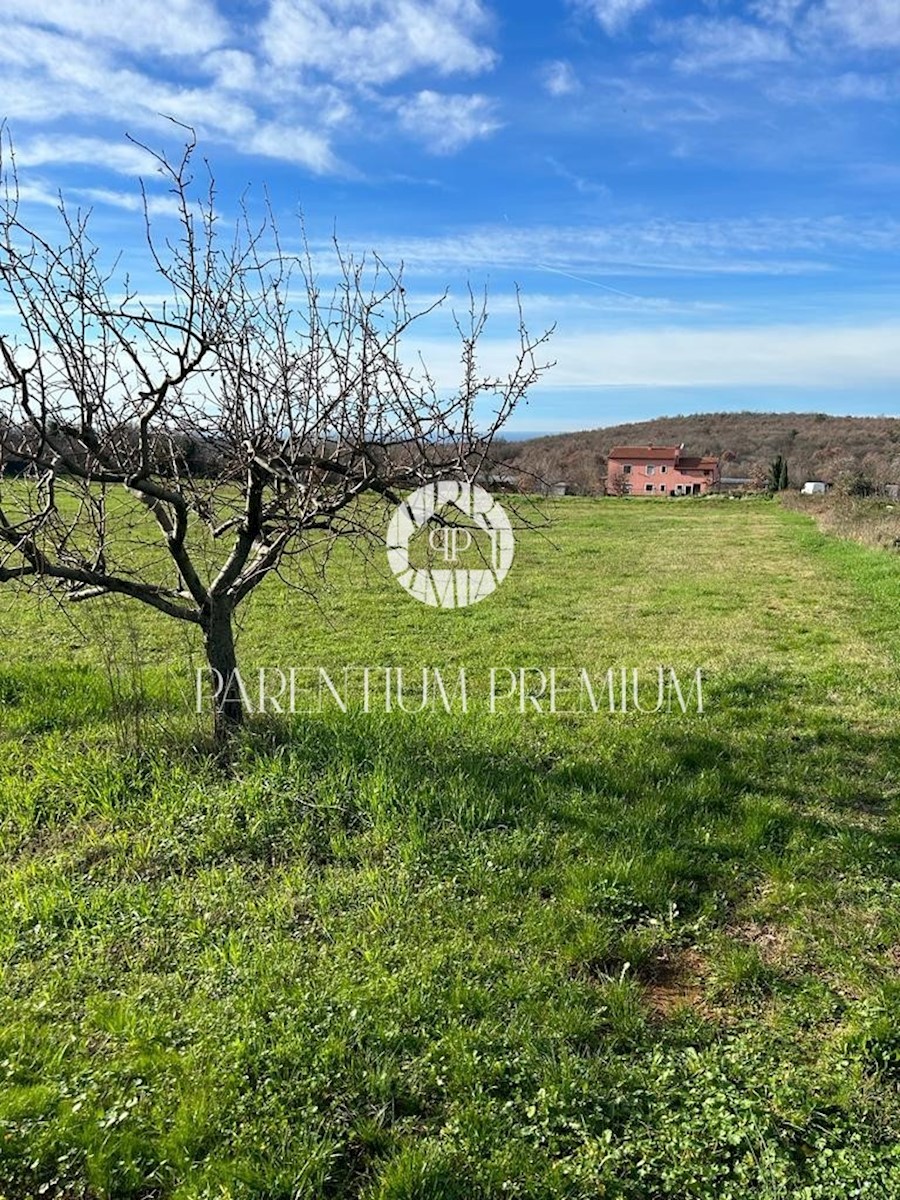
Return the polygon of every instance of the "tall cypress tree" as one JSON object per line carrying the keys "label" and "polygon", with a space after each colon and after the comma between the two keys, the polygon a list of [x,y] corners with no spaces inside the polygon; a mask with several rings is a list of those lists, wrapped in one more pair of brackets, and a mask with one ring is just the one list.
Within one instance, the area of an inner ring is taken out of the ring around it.
{"label": "tall cypress tree", "polygon": [[768,477],[768,488],[770,492],[775,492],[787,489],[789,484],[788,464],[786,458],[779,454],[770,465]]}

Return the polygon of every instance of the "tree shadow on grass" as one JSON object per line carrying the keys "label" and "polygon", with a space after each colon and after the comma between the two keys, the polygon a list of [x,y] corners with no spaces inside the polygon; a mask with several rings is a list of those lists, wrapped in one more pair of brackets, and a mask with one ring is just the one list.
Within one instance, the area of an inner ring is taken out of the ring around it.
{"label": "tree shadow on grass", "polygon": [[[279,862],[305,848],[312,862],[333,862],[336,838],[346,847],[378,826],[400,839],[414,827],[418,838],[539,839],[535,873],[554,856],[601,858],[608,866],[610,900],[655,913],[673,902],[686,912],[750,884],[754,872],[795,845],[841,841],[842,861],[893,876],[900,836],[884,821],[897,797],[900,754],[895,738],[819,717],[808,729],[780,723],[777,706],[791,693],[788,677],[753,668],[721,689],[729,715],[739,708],[749,719],[630,717],[584,717],[584,724],[545,717],[512,723],[353,713],[292,720],[259,720],[243,735],[227,762],[212,761],[208,746],[186,742],[153,747],[118,764],[104,784],[104,816],[114,821],[118,812],[133,822],[136,806],[150,806],[166,764],[179,767],[186,827],[214,821],[216,835],[174,845],[173,869],[190,870],[210,861]],[[87,725],[97,718],[97,687],[89,672],[62,673],[71,690],[58,690],[60,714]],[[0,673],[0,692],[8,704],[36,705],[35,679]],[[206,782],[209,796],[190,794],[183,782],[193,771]],[[89,812],[90,802],[73,795],[71,811]],[[88,787],[73,762],[70,788]],[[77,714],[66,698],[85,699]],[[42,819],[64,819],[66,814],[49,810]],[[606,721],[600,740],[591,721]]]}
{"label": "tree shadow on grass", "polygon": [[[228,765],[205,764],[203,779],[190,783],[193,748],[183,746],[178,763],[164,756],[119,764],[102,791],[107,824],[162,821],[154,806],[168,780],[177,795],[152,873],[138,879],[146,894],[164,891],[168,876],[227,862],[264,888],[275,867],[301,857],[311,868],[356,865],[347,848],[359,843],[361,862],[380,828],[386,845],[415,833],[414,852],[426,861],[419,878],[441,873],[458,888],[505,887],[498,865],[508,869],[509,891],[495,890],[496,944],[509,977],[545,959],[561,965],[558,941],[572,939],[571,970],[552,1003],[574,1005],[584,989],[601,989],[610,1017],[591,1016],[548,1045],[585,1047],[587,1116],[612,1128],[618,1118],[597,1109],[613,1083],[594,1064],[610,1060],[614,1037],[629,1054],[613,1061],[626,1086],[634,1077],[630,1039],[657,1046],[663,1035],[646,1040],[636,980],[663,1016],[696,993],[697,964],[647,944],[641,961],[622,935],[663,928],[675,905],[688,931],[692,914],[701,910],[724,919],[723,905],[739,900],[772,861],[811,844],[830,848],[826,868],[840,875],[849,864],[880,875],[896,871],[896,835],[868,806],[897,779],[895,739],[829,720],[799,731],[762,713],[756,722],[637,720],[605,726],[602,737],[587,738],[579,724],[540,722],[510,726],[351,717],[266,725],[249,731]],[[444,1099],[409,1083],[408,1063],[365,1014],[349,1028],[370,1030],[371,1044],[329,1067],[326,1084],[297,1082],[296,1045],[285,1031],[270,1034],[265,1021],[248,1051],[248,1105],[265,1106],[257,1080],[279,1077],[271,1062],[284,1066],[299,1096],[305,1087],[332,1119],[343,1145],[331,1169],[330,1195],[357,1195],[395,1144],[392,1129],[347,1133],[345,1112],[333,1100],[335,1074],[368,1059],[380,1073],[355,1079],[352,1111],[369,1109],[419,1119],[416,1135],[445,1118]],[[89,862],[74,853],[61,869],[91,873],[86,887],[64,892],[57,913],[131,866],[114,856]],[[558,900],[565,923],[541,925],[527,954],[505,941],[523,914],[551,912]],[[453,1007],[435,982],[445,968],[431,964],[441,1017],[463,1045],[478,1020],[468,1008]],[[508,1085],[511,1094],[554,1078],[551,1067],[536,1060]],[[788,987],[739,961],[734,969],[745,987]],[[468,920],[468,897],[447,888],[448,920]],[[577,924],[581,914],[614,928],[608,943],[600,943],[589,919]],[[110,968],[109,987],[130,987],[117,959]],[[70,762],[69,787],[87,789],[91,781]],[[415,947],[402,946],[411,980],[420,968]],[[417,1036],[436,1044],[445,1029],[432,1021]],[[221,936],[243,918],[223,905]],[[389,889],[396,875],[388,858],[379,888]],[[405,1000],[386,997],[382,1007],[405,1013]],[[410,935],[394,907],[385,920],[397,921],[398,937]],[[154,919],[136,926],[133,945],[138,946]],[[496,1091],[498,1080],[486,1071],[477,1082]],[[385,1096],[384,1063],[397,1075]],[[233,1153],[223,1137],[214,1143],[222,1157]],[[328,1010],[321,1027],[331,1031],[336,1015]],[[349,922],[366,920],[364,907],[350,913]],[[369,925],[360,936],[378,938],[377,925]],[[159,1151],[151,1139],[145,1149],[150,1161]],[[173,965],[163,960],[153,968],[161,975]],[[276,986],[265,1004],[281,1003]],[[84,799],[77,811],[89,815],[91,801]],[[434,916],[424,903],[415,918]],[[303,925],[297,938],[317,936]],[[154,1084],[165,1095],[162,1071]],[[291,1010],[285,1029],[299,1023]],[[457,1100],[470,1085],[457,1083]],[[357,1003],[352,988],[343,1003]]]}
{"label": "tree shadow on grass", "polygon": [[[643,859],[658,882],[649,889],[655,904],[674,902],[693,909],[715,893],[748,885],[754,872],[796,847],[841,840],[842,862],[882,872],[896,870],[891,861],[900,838],[881,818],[893,801],[882,783],[887,776],[897,778],[898,752],[894,738],[851,727],[835,718],[808,735],[769,722],[717,731],[708,721],[682,728],[670,721],[635,721],[610,731],[611,751],[601,756],[585,756],[577,728],[539,733],[522,727],[512,738],[494,738],[476,726],[448,728],[409,720],[398,723],[386,719],[308,722],[300,729],[274,725],[254,741],[238,771],[275,771],[282,781],[300,766],[308,787],[322,784],[333,805],[320,811],[352,833],[379,819],[402,829],[406,820],[441,836],[513,838],[528,834],[543,840],[545,860],[555,842],[557,854],[593,855],[600,846],[607,860],[620,862],[620,875],[640,877]],[[316,805],[307,797],[306,815],[316,824]]]}

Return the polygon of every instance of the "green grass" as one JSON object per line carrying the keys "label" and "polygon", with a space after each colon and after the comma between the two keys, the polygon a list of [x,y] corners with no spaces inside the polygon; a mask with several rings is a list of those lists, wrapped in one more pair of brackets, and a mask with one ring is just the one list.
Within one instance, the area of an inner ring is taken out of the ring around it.
{"label": "green grass", "polygon": [[580,716],[350,714],[257,723],[227,770],[206,752],[186,696],[197,648],[179,627],[123,604],[75,610],[79,625],[36,597],[1,591],[0,872],[0,1197],[432,1198],[893,1197],[900,1191],[900,871],[898,698],[900,563],[890,555],[829,539],[803,517],[766,502],[563,501],[553,505],[553,540],[523,533],[513,571],[497,594],[469,611],[437,612],[416,604],[379,570],[339,556],[321,605],[267,584],[245,616],[239,647],[245,665],[565,665],[705,668],[707,712]]}

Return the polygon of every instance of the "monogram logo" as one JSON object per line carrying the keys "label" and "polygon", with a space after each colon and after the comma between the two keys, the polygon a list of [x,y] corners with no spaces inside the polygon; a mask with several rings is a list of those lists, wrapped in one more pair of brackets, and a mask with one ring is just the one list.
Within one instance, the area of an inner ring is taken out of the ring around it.
{"label": "monogram logo", "polygon": [[[453,608],[474,604],[492,593],[510,570],[514,554],[514,536],[508,516],[502,506],[487,492],[476,485],[445,480],[421,487],[394,510],[386,536],[388,562],[399,583],[415,599],[434,607]],[[426,542],[446,566],[433,568],[413,566],[410,561],[410,544],[416,533],[431,524]],[[476,565],[467,567],[458,565],[467,551],[475,555],[479,542],[484,544]],[[453,524],[454,510],[469,522],[467,526]]]}

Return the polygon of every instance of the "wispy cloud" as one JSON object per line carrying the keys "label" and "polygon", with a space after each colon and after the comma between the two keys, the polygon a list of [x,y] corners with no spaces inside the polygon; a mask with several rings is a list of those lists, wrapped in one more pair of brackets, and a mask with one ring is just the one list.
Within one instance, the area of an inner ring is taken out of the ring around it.
{"label": "wispy cloud", "polygon": [[163,56],[174,57],[193,55],[221,44],[228,36],[228,25],[210,0],[167,0],[163,5],[156,0],[118,0],[113,4],[100,0],[4,0],[4,23],[16,20],[58,31],[89,43],[122,47],[134,53],[151,50]]}
{"label": "wispy cloud", "polygon": [[[777,325],[749,328],[676,328],[628,329],[607,333],[598,330],[554,338],[552,348],[556,366],[543,383],[544,388],[561,389],[619,387],[817,387],[823,389],[868,388],[900,385],[900,361],[893,349],[900,341],[900,325],[895,322],[869,325]],[[458,377],[459,367],[454,345],[443,340],[417,339],[417,344],[441,386],[451,386]],[[503,337],[481,343],[483,369],[500,373],[514,351],[514,343]]]}
{"label": "wispy cloud", "polygon": [[637,385],[648,386],[815,386],[830,388],[900,383],[900,361],[892,350],[900,340],[900,326],[896,322],[869,326],[802,326],[782,325],[745,329],[653,329],[557,340],[553,350],[562,369],[552,381],[557,386]]}
{"label": "wispy cloud", "polygon": [[750,6],[750,12],[756,17],[765,22],[788,25],[793,23],[802,9],[806,7],[807,0],[755,0]]}
{"label": "wispy cloud", "polygon": [[581,90],[581,84],[571,64],[563,59],[545,63],[539,72],[542,85],[549,95],[556,97],[560,97],[576,93]]}
{"label": "wispy cloud", "polygon": [[402,261],[420,271],[511,269],[521,271],[544,267],[593,277],[603,284],[618,274],[640,276],[674,274],[723,275],[813,275],[830,270],[835,259],[845,262],[848,256],[900,251],[900,220],[858,220],[837,216],[829,218],[762,218],[741,220],[614,222],[604,225],[518,228],[506,225],[473,228],[456,235],[382,240],[379,249],[389,261]]}
{"label": "wispy cloud", "polygon": [[638,14],[650,8],[655,0],[572,0],[576,7],[588,12],[596,19],[608,34],[612,35],[622,32]]}
{"label": "wispy cloud", "polygon": [[784,31],[764,28],[734,18],[726,19],[689,18],[663,28],[666,34],[671,36],[680,44],[673,63],[677,68],[691,73],[726,68],[754,66],[790,61],[795,55]]}
{"label": "wispy cloud", "polygon": [[273,0],[262,28],[262,40],[270,60],[281,67],[316,69],[341,82],[379,85],[397,80],[415,70],[428,69],[444,76],[461,72],[475,74],[493,67],[496,55],[480,38],[489,23],[487,11],[478,0],[404,0],[403,4],[385,0],[340,0],[339,4],[311,0]]}
{"label": "wispy cloud", "polygon": [[86,163],[126,174],[142,169],[137,151],[97,134],[98,126],[127,129],[156,142],[167,127],[165,113],[193,126],[205,143],[225,143],[246,154],[278,158],[318,173],[349,173],[335,142],[400,132],[422,140],[437,153],[448,154],[500,127],[491,99],[456,89],[443,97],[436,89],[397,95],[397,85],[411,75],[472,76],[492,69],[497,57],[489,42],[493,21],[480,0],[270,0],[264,13],[245,12],[239,29],[209,0],[124,0],[109,7],[96,0],[8,0],[0,49],[0,70],[3,74],[3,112],[16,135],[33,123],[65,122],[65,132],[24,141],[23,162],[33,166]]}
{"label": "wispy cloud", "polygon": [[[593,280],[554,271],[550,274],[562,275],[576,283],[587,284],[588,291],[555,293],[522,289],[519,297],[509,291],[490,292],[488,303],[491,318],[518,317],[520,299],[530,325],[556,322],[561,327],[584,326],[589,319],[597,314],[653,318],[683,316],[697,317],[726,312],[726,306],[718,303],[630,293],[604,285]],[[466,304],[468,297],[462,293],[457,294],[450,290],[449,304]],[[423,308],[435,298],[424,294],[416,299],[409,297],[411,304],[419,303]]]}
{"label": "wispy cloud", "polygon": [[553,173],[566,181],[580,194],[607,198],[611,197],[611,190],[606,184],[590,179],[566,166],[555,157],[551,155],[546,160]]}
{"label": "wispy cloud", "polygon": [[16,160],[20,167],[39,167],[50,164],[101,164],[108,169],[124,175],[137,175],[154,170],[156,164],[151,154],[140,147],[126,141],[109,142],[97,137],[80,137],[62,134],[52,134],[27,139],[16,145]]}
{"label": "wispy cloud", "polygon": [[333,151],[326,136],[303,128],[297,128],[283,123],[265,121],[256,125],[240,143],[247,152],[270,158],[293,162],[307,167],[316,173],[331,173],[341,169],[340,163]]}
{"label": "wispy cloud", "polygon": [[173,196],[147,194],[146,199],[139,194],[107,188],[80,188],[70,190],[70,195],[93,204],[100,204],[133,212],[142,212],[146,203],[146,210],[149,216],[177,216],[180,210],[177,200]]}
{"label": "wispy cloud", "polygon": [[885,103],[894,101],[900,97],[900,73],[867,74],[851,71],[814,78],[786,78],[777,80],[767,87],[767,93],[777,101],[791,104],[812,102],[818,104],[839,100]]}
{"label": "wispy cloud", "polygon": [[116,189],[95,187],[68,187],[63,194],[42,182],[29,182],[18,185],[18,197],[20,201],[39,206],[58,208],[63,201],[68,209],[72,206],[91,207],[98,205],[138,213],[146,211],[149,216],[178,216],[179,208],[176,200],[173,196],[149,193],[144,196],[139,192],[120,191]]}
{"label": "wispy cloud", "polygon": [[[672,154],[692,157],[707,139],[678,131],[695,120],[717,120],[725,108],[737,108],[743,98],[747,110],[760,111],[760,99],[774,108],[782,104],[850,105],[858,101],[889,104],[897,97],[896,62],[889,56],[900,44],[900,3],[896,0],[747,0],[742,4],[710,0],[702,4],[679,6],[657,0],[568,0],[574,10],[591,15],[606,34],[617,38],[614,72],[595,73],[595,89],[608,89],[616,78],[624,81],[621,113],[634,114],[638,109],[644,129],[670,132]],[[544,65],[541,83],[552,94],[566,92],[565,63]],[[676,104],[656,103],[651,97],[662,96],[681,79],[690,93]],[[739,154],[747,140],[736,132]],[[598,103],[589,108],[603,121]],[[610,55],[608,41],[602,40],[603,54]],[[736,82],[738,91],[726,90]]]}
{"label": "wispy cloud", "polygon": [[822,4],[812,9],[808,18],[809,26],[813,29],[848,41],[854,46],[864,50],[882,51],[900,47],[900,5],[894,0],[827,0]]}
{"label": "wispy cloud", "polygon": [[900,6],[896,0],[788,0],[756,0],[747,7],[745,17],[712,14],[703,16],[695,14],[655,22],[654,33],[660,44],[675,48],[674,66],[689,72],[743,70],[795,61],[801,69],[830,75],[833,65],[846,57],[848,51],[878,54],[900,46]]}
{"label": "wispy cloud", "polygon": [[397,104],[400,126],[433,154],[451,154],[475,139],[486,137],[500,127],[493,102],[487,97],[480,95],[447,94],[425,90]]}

